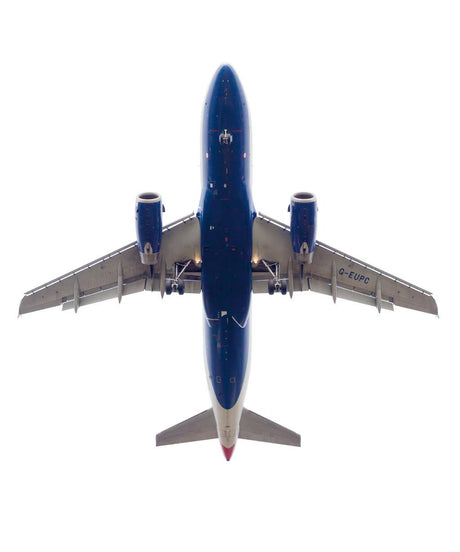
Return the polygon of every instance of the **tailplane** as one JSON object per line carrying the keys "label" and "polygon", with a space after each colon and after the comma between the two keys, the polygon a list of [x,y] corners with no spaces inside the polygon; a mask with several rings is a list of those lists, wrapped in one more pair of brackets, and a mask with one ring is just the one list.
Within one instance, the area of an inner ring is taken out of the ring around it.
{"label": "tailplane", "polygon": [[[239,438],[249,440],[294,446],[300,446],[301,442],[301,436],[293,431],[253,412],[244,408],[242,414],[240,423]],[[209,409],[201,413],[169,428],[156,435],[156,445],[159,446],[205,440],[217,438],[218,437],[215,419],[212,409]]]}
{"label": "tailplane", "polygon": [[243,409],[240,425],[239,438],[244,439],[301,447],[301,436],[293,431],[253,412],[247,409]]}
{"label": "tailplane", "polygon": [[212,439],[218,437],[215,419],[212,408],[203,412],[169,428],[156,435],[156,445],[158,446],[183,443],[197,441]]}

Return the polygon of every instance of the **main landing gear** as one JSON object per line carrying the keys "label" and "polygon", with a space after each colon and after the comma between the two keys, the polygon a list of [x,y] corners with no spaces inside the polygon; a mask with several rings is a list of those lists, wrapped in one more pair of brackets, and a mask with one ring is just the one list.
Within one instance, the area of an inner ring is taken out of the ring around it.
{"label": "main landing gear", "polygon": [[178,293],[179,295],[183,295],[185,291],[185,286],[184,281],[180,278],[190,264],[191,262],[190,260],[185,263],[175,263],[174,274],[174,278],[167,278],[165,284],[165,294],[170,295],[173,293]]}
{"label": "main landing gear", "polygon": [[284,296],[287,292],[287,283],[285,279],[280,278],[279,263],[271,263],[266,261],[262,259],[264,265],[272,277],[272,279],[268,281],[268,291],[269,295],[280,292]]}
{"label": "main landing gear", "polygon": [[180,295],[183,295],[185,291],[185,286],[183,281],[179,280],[168,280],[165,284],[165,291],[166,295],[170,295],[174,292],[176,292]]}

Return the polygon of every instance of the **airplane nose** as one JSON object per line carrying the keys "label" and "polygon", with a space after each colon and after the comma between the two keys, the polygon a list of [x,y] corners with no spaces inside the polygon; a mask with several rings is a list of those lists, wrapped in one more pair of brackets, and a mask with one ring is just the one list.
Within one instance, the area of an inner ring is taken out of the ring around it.
{"label": "airplane nose", "polygon": [[219,80],[227,80],[235,75],[235,72],[231,65],[225,64],[221,66],[220,66],[217,71]]}
{"label": "airplane nose", "polygon": [[[218,131],[217,138],[223,131],[225,140],[233,140],[225,135],[225,128],[231,133],[231,129],[235,129],[244,131],[244,152],[249,148],[249,132],[247,106],[243,90],[237,74],[231,65],[225,64],[219,67],[215,72],[206,96],[203,122],[206,140],[210,139],[209,132],[214,133]],[[240,128],[243,121],[245,128]]]}
{"label": "airplane nose", "polygon": [[221,97],[225,97],[234,96],[239,93],[238,79],[234,70],[229,64],[225,64],[218,69],[216,78],[215,82],[218,90],[218,95]]}

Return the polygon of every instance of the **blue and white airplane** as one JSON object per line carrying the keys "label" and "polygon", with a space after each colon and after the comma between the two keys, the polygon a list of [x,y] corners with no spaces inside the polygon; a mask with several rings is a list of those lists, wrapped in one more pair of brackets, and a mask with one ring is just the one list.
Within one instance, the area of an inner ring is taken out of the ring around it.
{"label": "blue and white airplane", "polygon": [[232,66],[224,65],[217,70],[207,94],[203,120],[203,183],[198,212],[166,226],[162,224],[163,201],[157,193],[142,193],[136,199],[137,241],[26,293],[20,305],[20,314],[60,305],[65,309],[75,309],[99,301],[146,290],[167,294],[202,293],[204,310],[205,353],[212,408],[170,428],[157,435],[157,445],[162,445],[219,438],[226,460],[230,459],[238,438],[300,446],[300,435],[244,408],[244,402],[249,372],[251,293],[286,294],[309,290],[331,296],[335,303],[337,297],[375,306],[380,311],[397,305],[437,315],[436,302],[430,293],[369,265],[316,240],[317,202],[312,193],[294,193],[289,200],[290,224],[286,225],[256,212],[251,195],[250,178],[251,153],[248,108],[241,84]]}

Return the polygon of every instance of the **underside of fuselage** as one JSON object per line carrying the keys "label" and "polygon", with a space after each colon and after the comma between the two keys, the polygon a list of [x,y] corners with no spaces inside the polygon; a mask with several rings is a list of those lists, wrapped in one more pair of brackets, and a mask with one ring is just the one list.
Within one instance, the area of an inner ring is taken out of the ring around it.
{"label": "underside of fuselage", "polygon": [[203,121],[203,184],[198,216],[201,228],[202,288],[205,322],[205,349],[210,391],[220,439],[226,449],[232,449],[238,436],[238,427],[243,405],[244,391],[248,373],[249,353],[249,323],[252,280],[251,260],[252,252],[252,225],[255,215],[250,188],[250,135],[248,111],[242,86],[234,70],[227,64],[218,69],[211,83],[205,105]]}

